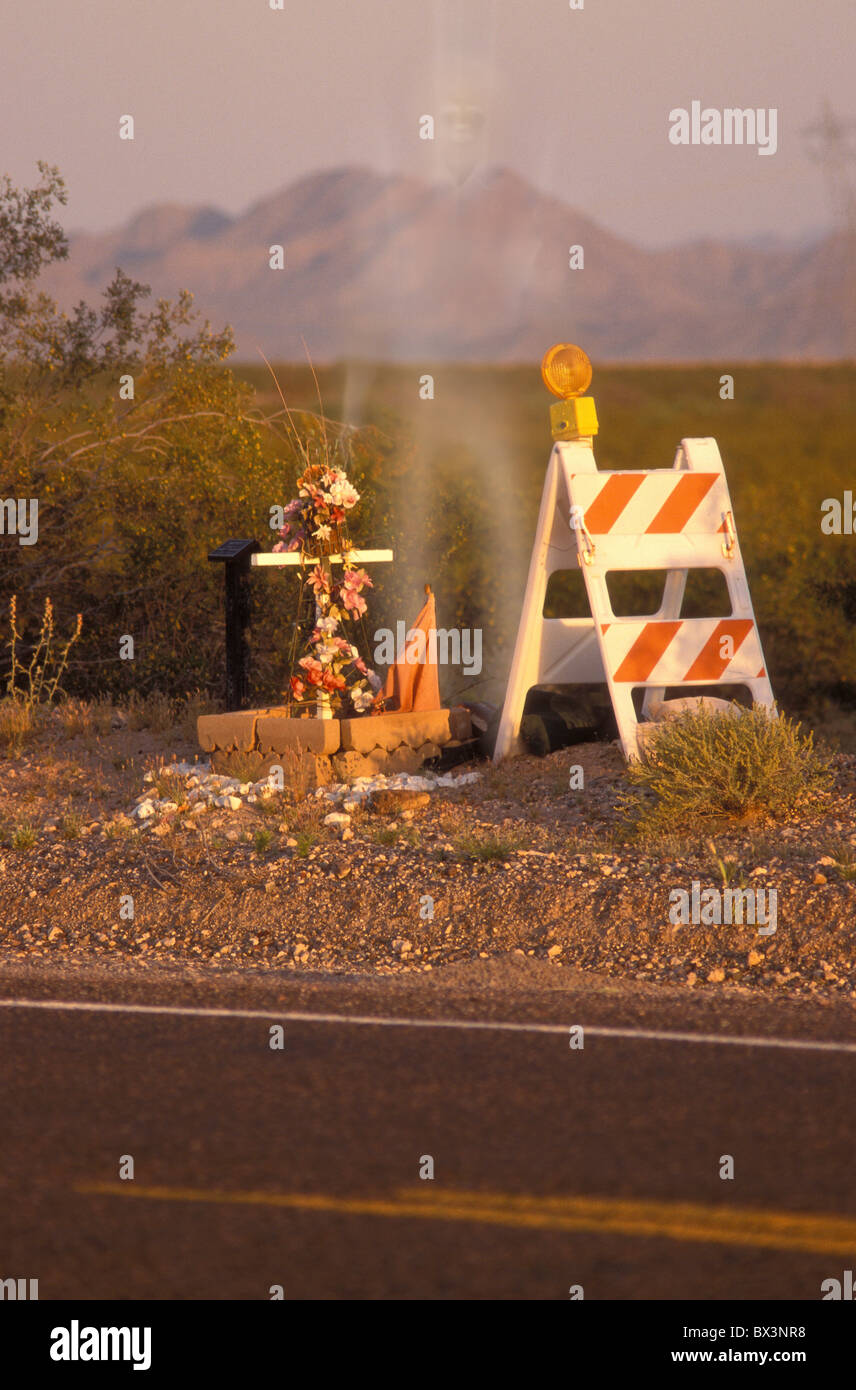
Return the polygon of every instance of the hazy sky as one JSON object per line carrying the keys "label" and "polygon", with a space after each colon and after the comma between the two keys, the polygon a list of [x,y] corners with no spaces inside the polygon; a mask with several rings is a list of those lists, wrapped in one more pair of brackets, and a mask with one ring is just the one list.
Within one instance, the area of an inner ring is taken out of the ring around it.
{"label": "hazy sky", "polygon": [[[802,128],[817,119],[824,96],[846,118],[855,118],[856,3],[852,0],[585,0],[581,11],[560,0],[287,0],[281,11],[254,0],[0,0],[0,169],[20,182],[33,178],[38,157],[59,165],[71,189],[66,226],[102,230],[152,202],[210,203],[235,213],[307,172],[352,162],[434,178],[444,167],[443,142],[419,140],[419,117],[455,105],[469,108],[479,160],[511,167],[633,241],[657,245],[698,236],[802,235],[829,221],[826,185],[805,149]],[[778,151],[767,158],[752,148],[670,145],[668,112],[695,99],[710,107],[778,108]],[[119,141],[119,117],[134,115],[135,141]]]}

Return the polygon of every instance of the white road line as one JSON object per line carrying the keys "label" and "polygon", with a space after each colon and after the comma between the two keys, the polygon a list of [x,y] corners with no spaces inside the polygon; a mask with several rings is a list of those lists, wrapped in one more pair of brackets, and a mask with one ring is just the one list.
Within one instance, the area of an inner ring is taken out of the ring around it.
{"label": "white road line", "polygon": [[[181,1017],[232,1018],[315,1024],[340,1024],[353,1026],[452,1029],[467,1031],[494,1031],[568,1036],[569,1026],[579,1026],[579,1019],[570,1024],[549,1024],[514,1022],[372,1016],[291,1011],[257,1010],[42,1000],[0,999],[0,1008],[177,1016]],[[664,1042],[845,1053],[856,1053],[856,1043],[725,1035],[587,1025],[583,1024],[584,1034],[590,1037],[614,1038]]]}

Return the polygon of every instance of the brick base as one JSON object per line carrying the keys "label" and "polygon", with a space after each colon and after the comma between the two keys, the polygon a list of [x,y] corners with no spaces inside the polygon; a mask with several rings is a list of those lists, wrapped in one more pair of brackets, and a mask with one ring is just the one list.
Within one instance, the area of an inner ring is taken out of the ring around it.
{"label": "brick base", "polygon": [[444,745],[473,737],[469,711],[460,706],[449,710],[388,714],[344,721],[292,718],[280,707],[199,717],[197,728],[199,743],[210,755],[215,770],[255,781],[278,765],[282,767],[287,782],[311,787],[378,773],[417,772],[427,760],[437,757]]}

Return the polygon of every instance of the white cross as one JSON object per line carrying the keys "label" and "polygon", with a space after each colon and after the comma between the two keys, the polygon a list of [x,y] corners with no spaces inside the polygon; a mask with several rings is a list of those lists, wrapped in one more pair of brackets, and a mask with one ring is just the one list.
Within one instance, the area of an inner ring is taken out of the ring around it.
{"label": "white cross", "polygon": [[[252,567],[297,566],[308,563],[318,564],[325,568],[333,564],[364,564],[392,562],[394,558],[393,550],[351,550],[344,556],[340,553],[317,557],[301,556],[300,551],[286,552],[256,552],[251,557],[250,562]],[[329,691],[319,689],[315,710],[315,718],[331,719],[333,715]],[[320,607],[316,604],[316,617],[323,616]]]}

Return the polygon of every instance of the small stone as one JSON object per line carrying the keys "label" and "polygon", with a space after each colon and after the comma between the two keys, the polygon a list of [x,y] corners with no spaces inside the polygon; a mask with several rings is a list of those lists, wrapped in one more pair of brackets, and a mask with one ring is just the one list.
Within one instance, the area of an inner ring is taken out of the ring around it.
{"label": "small stone", "polygon": [[[429,805],[431,799],[427,792],[411,786],[392,789],[387,788],[373,791],[369,798],[368,805],[373,812],[394,814],[406,811],[413,812]],[[425,779],[411,779],[421,782]]]}
{"label": "small stone", "polygon": [[340,812],[332,812],[324,818],[324,824],[331,827],[344,829],[350,826],[351,820],[350,815]]}
{"label": "small stone", "polygon": [[828,881],[826,876],[819,872],[814,875],[813,883],[817,885],[825,885]]}
{"label": "small stone", "polygon": [[753,949],[748,952],[747,962],[750,967],[758,966],[764,962],[765,958],[764,953]]}
{"label": "small stone", "polygon": [[708,973],[707,980],[712,983],[718,983],[724,981],[725,977],[725,971],[721,968],[717,967]]}
{"label": "small stone", "polygon": [[689,973],[686,979],[687,986],[694,987],[698,980],[698,975],[695,971]]}
{"label": "small stone", "polygon": [[563,949],[561,945],[556,944],[549,947],[547,952],[548,958],[555,958],[562,953]]}
{"label": "small stone", "polygon": [[62,928],[54,926],[48,934],[48,941],[52,942],[57,940],[63,936]]}

